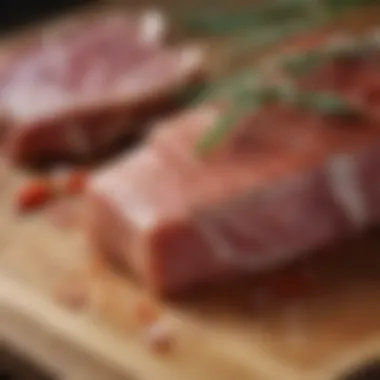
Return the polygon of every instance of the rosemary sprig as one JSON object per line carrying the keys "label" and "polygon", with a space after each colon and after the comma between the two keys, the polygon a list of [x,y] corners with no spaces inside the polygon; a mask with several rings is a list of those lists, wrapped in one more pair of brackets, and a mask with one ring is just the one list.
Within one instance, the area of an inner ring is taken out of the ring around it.
{"label": "rosemary sprig", "polygon": [[331,13],[331,14],[335,16],[343,11],[345,11],[348,9],[357,8],[367,6],[375,6],[379,5],[379,4],[378,0],[328,0],[326,1],[326,5]]}
{"label": "rosemary sprig", "polygon": [[[289,103],[295,106],[311,109],[323,114],[332,116],[343,115],[354,115],[358,111],[336,94],[325,92],[307,92],[297,91],[294,86],[292,77],[288,78],[283,78],[285,84],[279,85],[275,87],[263,87],[262,82],[260,78],[263,72],[257,69],[241,73],[232,84],[225,84],[224,93],[219,87],[219,96],[224,94],[225,98],[231,100],[234,106],[229,113],[215,124],[210,133],[205,136],[200,142],[197,151],[203,153],[208,151],[223,139],[239,120],[238,116],[243,117],[246,112],[251,112],[259,106],[272,102],[282,102]],[[299,75],[311,67],[313,67],[323,60],[355,54],[361,54],[364,48],[368,48],[368,40],[373,44],[374,37],[360,41],[351,41],[347,40],[343,41],[339,44],[334,44],[318,51],[312,51],[306,54],[291,56],[292,60],[280,61],[280,71],[285,67],[286,71]],[[255,78],[256,86],[253,84]]]}
{"label": "rosemary sprig", "polygon": [[293,55],[291,56],[287,56],[282,59],[282,68],[287,72],[293,75],[302,75],[316,67],[321,60],[321,54],[315,51],[311,51],[306,53]]}
{"label": "rosemary sprig", "polygon": [[196,151],[199,155],[203,155],[207,153],[211,150],[216,146],[219,145],[224,138],[229,135],[229,134],[236,124],[244,115],[247,110],[245,107],[235,106],[229,112],[216,122],[209,132],[197,143],[196,147]]}
{"label": "rosemary sprig", "polygon": [[262,51],[262,48],[267,48],[274,45],[279,42],[296,35],[299,33],[308,31],[323,25],[320,20],[302,19],[304,20],[299,20],[290,22],[287,20],[277,23],[275,27],[268,25],[257,30],[255,29],[244,31],[244,35],[237,35],[230,39],[230,47],[228,51],[230,62],[234,63],[234,61],[241,60],[244,56],[248,55],[252,58],[253,53]]}
{"label": "rosemary sprig", "polygon": [[[376,41],[372,38],[358,40],[342,39],[329,44],[324,47],[323,48],[300,54],[289,55],[283,58],[281,63],[284,70],[290,74],[299,76],[308,72],[317,66],[324,62],[331,60],[343,58],[358,57],[374,48]],[[377,46],[380,46],[379,42],[377,42]]]}
{"label": "rosemary sprig", "polygon": [[286,93],[281,87],[262,87],[258,86],[255,88],[247,89],[238,93],[234,98],[234,103],[226,115],[224,115],[215,123],[210,132],[205,135],[198,143],[196,149],[199,154],[204,154],[210,151],[215,146],[219,144],[229,134],[232,129],[244,116],[265,105],[282,99]]}
{"label": "rosemary sprig", "polygon": [[233,11],[229,10],[206,9],[199,12],[188,12],[187,16],[183,17],[183,25],[186,29],[195,31],[199,34],[215,35],[226,34],[239,30],[246,29],[257,30],[262,27],[270,24],[274,25],[287,19],[290,22],[312,16],[306,1],[300,0],[278,0],[267,2],[263,4],[255,4],[244,9],[238,9]]}
{"label": "rosemary sprig", "polygon": [[240,30],[247,30],[256,31],[269,25],[273,27],[286,20],[290,23],[302,20],[314,20],[317,18],[326,22],[350,10],[361,7],[379,5],[378,0],[272,0],[257,4],[253,4],[242,8],[238,6],[233,9],[221,6],[219,2],[211,2],[210,1],[196,2],[195,7],[187,9],[177,16],[181,21],[182,25],[187,32],[194,32],[198,34],[211,36],[220,35],[229,35]]}
{"label": "rosemary sprig", "polygon": [[[317,27],[317,23],[312,24],[308,21],[302,21],[298,23],[292,24],[285,23],[274,29],[270,28],[263,30],[258,33],[249,34],[243,38],[237,37],[235,42],[231,42],[232,46],[229,52],[229,60],[231,65],[234,59],[238,59],[246,53],[250,53],[263,47],[267,47],[273,45],[283,39],[297,34],[299,32],[307,30],[310,27]],[[238,71],[236,75],[230,75],[222,79],[218,79],[210,83],[204,89],[194,100],[193,104],[198,104],[208,100],[230,99],[235,93],[247,87],[251,87],[261,79],[262,75],[258,70],[252,68]]]}
{"label": "rosemary sprig", "polygon": [[[347,2],[340,0],[303,0],[301,6],[305,7],[309,7],[310,17],[305,17],[299,20],[283,18],[273,25],[254,23],[248,28],[243,29],[242,33],[234,35],[230,41],[229,48],[222,60],[229,66],[234,65],[234,61],[242,60],[248,53],[251,57],[253,52],[258,51],[262,48],[271,46],[284,39],[308,30],[323,26],[327,22],[331,20],[332,15],[338,15],[348,10],[353,7],[359,7],[359,5],[371,5],[377,3],[370,0],[351,0]],[[202,102],[208,98],[220,98],[231,92],[227,87],[239,87],[240,74],[225,80],[216,78],[216,81],[212,82],[195,98],[194,103]],[[302,74],[317,64],[323,56],[320,52],[312,52],[312,53],[285,58],[284,62],[289,72]],[[284,6],[284,0],[278,0],[270,2],[270,5],[265,5],[270,9],[276,6]],[[290,8],[300,4],[300,0],[287,1],[291,4]],[[255,8],[256,16],[261,17],[260,8]],[[326,57],[335,53],[333,48],[328,54],[327,50],[324,55]],[[335,50],[343,50],[342,46]],[[233,14],[228,17],[234,17]],[[247,75],[244,72],[242,76]],[[343,55],[343,51],[339,52]]]}
{"label": "rosemary sprig", "polygon": [[316,92],[314,93],[301,93],[298,101],[298,105],[318,112],[326,115],[333,116],[352,115],[358,111],[354,108],[343,99],[336,95],[331,93],[321,92]]}
{"label": "rosemary sprig", "polygon": [[199,95],[194,101],[194,105],[202,103],[206,101],[229,100],[234,98],[238,94],[245,91],[245,89],[251,89],[260,82],[261,76],[257,70],[253,69],[249,69],[247,70],[243,70],[234,75],[229,77],[223,81],[219,81],[206,87]]}
{"label": "rosemary sprig", "polygon": [[277,86],[275,87],[265,87],[248,91],[242,92],[235,98],[235,102],[227,114],[222,116],[214,125],[211,129],[199,142],[196,147],[197,153],[203,155],[209,152],[223,141],[240,120],[266,104],[281,102],[316,111],[322,114],[331,116],[344,115],[352,115],[356,113],[355,109],[343,99],[333,93],[319,92],[299,92],[290,86]]}
{"label": "rosemary sprig", "polygon": [[[287,102],[297,106],[312,109],[324,114],[333,115],[351,114],[356,111],[346,102],[337,95],[329,93],[305,93],[294,91],[292,87],[293,77],[290,78],[290,86],[279,86],[275,88],[258,90],[255,83],[262,75],[262,71],[256,68],[212,84],[196,98],[195,103],[221,98],[229,100],[232,107],[211,129],[199,142],[196,148],[197,152],[204,154],[220,143],[229,133],[242,117],[252,112],[261,105],[267,102]],[[263,27],[263,24],[268,24],[264,17],[251,27],[244,37],[240,41],[237,48],[232,48],[231,56],[241,55],[244,50],[255,50],[256,47],[280,40],[285,37],[300,31],[299,27],[304,30],[311,27],[320,26],[330,21],[334,17],[356,7],[371,5],[379,5],[377,1],[365,0],[351,0],[347,1],[341,0],[314,0],[314,6],[311,6],[312,0],[308,5],[311,16],[306,17],[299,23],[292,22],[299,17],[299,10],[288,13],[288,18],[283,21],[280,29],[274,25]],[[323,60],[360,54],[368,48],[368,44],[339,43],[334,45],[330,45],[318,51],[314,51],[301,55],[287,56],[276,65],[283,74],[292,76],[301,74],[314,67]],[[269,14],[269,19],[275,24],[279,14],[275,12]],[[300,3],[296,0],[289,3],[293,6]],[[265,15],[256,8],[256,15]],[[262,32],[265,36],[258,38]],[[249,18],[247,13],[244,17]]]}

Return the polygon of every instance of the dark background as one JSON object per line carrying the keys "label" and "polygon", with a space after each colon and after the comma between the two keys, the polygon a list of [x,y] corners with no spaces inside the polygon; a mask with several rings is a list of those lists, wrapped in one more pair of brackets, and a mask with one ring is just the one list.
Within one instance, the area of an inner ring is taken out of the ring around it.
{"label": "dark background", "polygon": [[11,0],[0,0],[0,32],[1,32],[13,29],[21,25],[33,22],[39,19],[47,18],[54,15],[58,14],[70,9],[95,2],[91,0]]}
{"label": "dark background", "polygon": [[20,358],[21,356],[19,353],[13,352],[9,350],[4,346],[0,348],[0,380],[56,380],[51,376],[41,371],[34,365]]}

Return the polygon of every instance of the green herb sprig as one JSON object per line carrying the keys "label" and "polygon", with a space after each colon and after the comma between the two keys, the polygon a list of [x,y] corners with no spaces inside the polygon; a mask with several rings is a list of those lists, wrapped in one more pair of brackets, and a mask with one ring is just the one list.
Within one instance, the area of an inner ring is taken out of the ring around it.
{"label": "green herb sprig", "polygon": [[[229,113],[217,121],[208,133],[204,135],[202,139],[197,143],[196,148],[196,152],[200,155],[206,154],[212,150],[215,146],[220,144],[230,133],[232,129],[244,116],[248,110],[246,107],[237,106],[232,109]],[[250,106],[249,110],[251,113],[252,109]]]}
{"label": "green herb sprig", "polygon": [[374,6],[379,5],[378,0],[268,0],[243,7],[236,6],[234,10],[228,7],[220,1],[203,0],[202,2],[191,2],[192,6],[186,8],[176,15],[181,21],[182,25],[187,32],[210,36],[229,35],[244,30],[259,31],[262,27],[266,28],[269,26],[275,27],[280,23],[286,21],[290,24],[302,20],[314,20],[317,18],[324,22],[328,22],[332,19],[356,8],[368,6]]}
{"label": "green herb sprig", "polygon": [[188,30],[196,31],[197,34],[208,35],[223,35],[242,30],[253,29],[257,31],[261,28],[270,25],[274,25],[282,23],[286,20],[289,22],[312,17],[310,8],[307,1],[303,0],[272,0],[250,6],[243,9],[238,8],[234,10],[228,9],[224,10],[219,8],[212,9],[204,9],[201,11],[186,12],[182,19],[183,26]]}
{"label": "green herb sprig", "polygon": [[272,103],[281,102],[316,111],[322,114],[329,116],[354,115],[358,112],[343,99],[336,95],[331,93],[321,92],[289,92],[287,88],[279,87],[265,89],[261,92],[253,92],[250,94],[245,94],[246,97],[244,102],[236,103],[227,114],[218,119],[209,132],[205,134],[201,140],[196,144],[196,152],[201,155],[207,154],[222,142],[230,133],[239,121],[264,105]]}
{"label": "green herb sprig", "polygon": [[[278,62],[287,73],[292,75],[301,76],[325,61],[338,58],[346,58],[350,56],[359,56],[380,45],[380,33],[372,35],[368,38],[355,41],[343,38],[335,41],[322,48],[299,54],[288,54],[279,58]],[[232,57],[239,58],[247,52],[252,52],[265,46],[269,46],[288,36],[307,30],[308,27],[315,27],[319,23],[310,24],[310,19],[302,22],[290,25],[286,23],[283,25],[279,25],[277,29],[271,29],[263,30],[258,33],[252,33],[252,36],[258,37],[250,39],[249,34],[244,40],[237,39],[236,44],[232,44],[230,51]],[[204,87],[203,91],[199,93],[197,97],[193,98],[193,104],[200,103],[208,99],[224,97],[225,94],[232,93],[256,77],[261,77],[256,68],[243,70],[234,75],[221,80],[217,78],[215,81]]]}
{"label": "green herb sprig", "polygon": [[380,41],[376,41],[371,35],[369,38],[359,39],[348,39],[346,38],[334,41],[321,48],[304,53],[285,56],[281,62],[284,70],[289,74],[298,76],[309,72],[319,65],[325,62],[337,59],[354,57],[359,57],[376,47],[380,45]]}
{"label": "green herb sprig", "polygon": [[[240,72],[235,75],[224,80],[217,80],[209,86],[195,98],[193,104],[220,99],[224,99],[231,105],[231,109],[222,117],[215,124],[198,143],[196,147],[197,152],[204,154],[210,151],[226,137],[241,118],[268,102],[287,102],[297,106],[315,110],[328,115],[339,115],[356,113],[352,106],[336,94],[319,92],[312,93],[298,92],[293,90],[289,92],[289,87],[279,83],[275,88],[262,88],[264,74],[261,66]],[[287,17],[276,18],[282,12],[276,13],[284,5],[284,1],[271,2],[268,8],[256,7],[253,13],[247,12],[244,17],[247,23],[242,22],[242,17],[237,24],[244,25],[251,23],[251,27],[245,30],[245,35],[242,39],[236,34],[237,44],[230,49],[232,57],[238,57],[249,51],[271,44],[298,32],[323,25],[345,12],[362,6],[379,5],[378,1],[366,0],[313,0],[309,2],[305,0],[302,5],[298,0],[289,0]],[[359,55],[373,48],[375,42],[379,44],[379,37],[360,41],[337,41],[322,48],[301,54],[283,56],[276,60],[275,66],[291,84],[299,76],[314,68],[321,63],[326,60]],[[305,2],[309,5],[301,10],[308,14],[303,20],[299,20],[301,9],[296,7],[305,7]],[[269,95],[268,89],[277,94],[268,98],[264,102],[264,95]],[[258,17],[257,22],[252,22],[251,16]],[[277,10],[269,7],[278,6]],[[232,19],[236,14],[229,14]]]}
{"label": "green herb sprig", "polygon": [[316,92],[310,93],[300,92],[299,96],[297,100],[296,105],[316,111],[319,113],[329,116],[334,116],[353,115],[357,113],[357,110],[342,98],[335,94],[327,92]]}
{"label": "green herb sprig", "polygon": [[205,135],[203,139],[200,140],[196,147],[197,153],[204,154],[208,152],[215,146],[219,144],[224,138],[228,136],[234,126],[247,115],[265,105],[285,98],[287,93],[285,88],[281,87],[271,87],[261,87],[246,89],[246,91],[240,92],[234,97],[234,103],[228,112],[214,124],[210,132]]}

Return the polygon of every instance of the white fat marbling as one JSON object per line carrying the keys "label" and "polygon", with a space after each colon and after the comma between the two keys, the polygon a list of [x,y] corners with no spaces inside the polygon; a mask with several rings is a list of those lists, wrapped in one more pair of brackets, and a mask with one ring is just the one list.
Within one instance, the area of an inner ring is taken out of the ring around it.
{"label": "white fat marbling", "polygon": [[354,156],[350,155],[340,155],[332,158],[328,166],[328,170],[329,182],[335,198],[340,204],[352,223],[357,226],[361,227],[367,222],[369,214],[365,204],[362,191],[360,188],[358,178],[357,162]]}

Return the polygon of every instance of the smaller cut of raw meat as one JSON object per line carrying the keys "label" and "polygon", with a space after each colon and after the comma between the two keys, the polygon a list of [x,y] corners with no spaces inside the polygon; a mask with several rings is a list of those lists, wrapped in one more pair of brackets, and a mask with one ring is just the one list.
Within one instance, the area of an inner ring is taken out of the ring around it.
{"label": "smaller cut of raw meat", "polygon": [[[204,134],[210,131],[218,117],[224,114],[224,105],[208,105],[188,111],[164,122],[153,131],[145,146],[100,172],[93,179],[88,190],[89,201],[89,237],[98,249],[132,269],[152,291],[160,293],[175,293],[203,282],[211,282],[242,273],[252,273],[282,264],[358,231],[380,219],[380,122],[379,113],[380,99],[375,96],[380,90],[380,51],[355,55],[350,55],[322,63],[297,83],[312,91],[328,91],[361,110],[357,116],[350,118],[345,114],[327,114],[316,108],[303,108],[290,103],[275,102],[254,110],[232,129],[228,138],[206,155],[198,155],[194,147]],[[343,72],[346,81],[341,81]]]}
{"label": "smaller cut of raw meat", "polygon": [[79,159],[88,159],[105,150],[116,140],[132,131],[153,116],[185,86],[198,79],[202,66],[202,51],[195,46],[169,47],[164,44],[167,24],[162,14],[156,11],[147,11],[138,15],[110,14],[103,17],[75,23],[54,34],[50,34],[48,29],[30,42],[27,48],[11,53],[9,58],[4,60],[0,72],[0,106],[5,124],[5,148],[11,159],[21,164],[45,158],[68,157]]}

